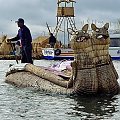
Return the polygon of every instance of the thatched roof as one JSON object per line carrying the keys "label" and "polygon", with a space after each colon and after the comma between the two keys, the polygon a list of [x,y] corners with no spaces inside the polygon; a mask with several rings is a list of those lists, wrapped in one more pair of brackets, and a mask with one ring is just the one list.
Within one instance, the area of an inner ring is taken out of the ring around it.
{"label": "thatched roof", "polygon": [[5,35],[1,36],[0,37],[0,44],[5,40],[7,36]]}
{"label": "thatched roof", "polygon": [[2,38],[0,36],[0,45],[2,42]]}
{"label": "thatched roof", "polygon": [[40,36],[38,37],[34,39],[33,39],[32,43],[39,43],[44,44],[42,43],[48,42],[49,36]]}

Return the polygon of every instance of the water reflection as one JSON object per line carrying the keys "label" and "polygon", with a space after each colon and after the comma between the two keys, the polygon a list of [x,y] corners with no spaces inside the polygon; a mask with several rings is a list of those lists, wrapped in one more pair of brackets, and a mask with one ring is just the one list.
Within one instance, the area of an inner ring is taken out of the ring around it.
{"label": "water reflection", "polygon": [[110,118],[114,116],[114,113],[118,112],[118,107],[117,109],[118,103],[118,99],[115,97],[105,97],[101,96],[103,97],[75,97],[73,98],[76,104],[74,104],[72,108],[74,110],[70,113],[67,114],[74,116],[78,116],[82,119],[96,120],[97,119],[106,119]]}

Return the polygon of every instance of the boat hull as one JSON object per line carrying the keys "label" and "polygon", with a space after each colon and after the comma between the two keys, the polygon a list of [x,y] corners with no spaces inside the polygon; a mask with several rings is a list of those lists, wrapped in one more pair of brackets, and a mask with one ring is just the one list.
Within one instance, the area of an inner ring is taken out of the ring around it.
{"label": "boat hull", "polygon": [[[61,50],[61,54],[59,55],[55,55],[55,49],[51,48],[44,48],[43,51],[43,57],[41,58],[48,60],[64,60],[62,59],[70,60],[74,60],[74,53],[72,49],[59,49]],[[120,47],[110,47],[109,49],[109,53],[111,56],[112,60],[120,60]]]}
{"label": "boat hull", "polygon": [[42,91],[55,93],[62,94],[74,94],[73,89],[74,88],[69,88],[69,89],[62,87],[51,82],[41,78],[41,77],[38,76],[34,74],[32,74],[29,72],[16,72],[14,73],[13,73],[7,76],[5,82],[8,83],[12,84],[18,87],[30,87],[30,88]]}

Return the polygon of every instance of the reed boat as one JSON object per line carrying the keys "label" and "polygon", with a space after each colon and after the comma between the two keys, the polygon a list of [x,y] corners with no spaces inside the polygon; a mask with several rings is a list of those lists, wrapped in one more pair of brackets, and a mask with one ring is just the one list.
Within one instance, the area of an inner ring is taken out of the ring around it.
{"label": "reed boat", "polygon": [[[72,30],[68,32],[72,35],[71,40],[71,46],[74,52],[74,60],[69,62],[69,65],[68,65],[66,70],[56,69],[54,68],[56,67],[48,68],[42,67],[31,64],[23,64],[16,66],[11,66],[6,74],[6,77],[5,82],[12,84],[19,87],[29,87],[36,88],[43,91],[57,93],[64,94],[68,94],[89,95],[96,95],[100,94],[111,95],[117,94],[119,92],[118,75],[116,70],[112,62],[111,55],[110,57],[109,51],[110,39],[108,31],[109,25],[107,22],[102,28],[98,28],[95,24],[91,24],[92,32],[90,35],[88,32],[88,24],[84,25],[81,30]],[[57,64],[60,66],[64,68],[62,64]]]}

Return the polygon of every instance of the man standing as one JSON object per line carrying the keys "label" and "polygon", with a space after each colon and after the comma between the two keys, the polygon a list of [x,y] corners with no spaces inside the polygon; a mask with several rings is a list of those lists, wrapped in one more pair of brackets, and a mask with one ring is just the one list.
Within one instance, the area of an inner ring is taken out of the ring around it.
{"label": "man standing", "polygon": [[16,37],[9,39],[8,38],[8,42],[11,41],[15,41],[20,40],[21,42],[21,63],[29,63],[33,64],[32,57],[32,45],[31,41],[32,43],[32,39],[30,31],[24,24],[24,20],[21,18],[19,18],[18,21],[16,21],[17,24],[20,29],[19,28],[18,33]]}
{"label": "man standing", "polygon": [[49,43],[52,49],[53,47],[54,49],[54,46],[56,42],[56,38],[54,37],[52,33],[50,33],[49,42]]}

